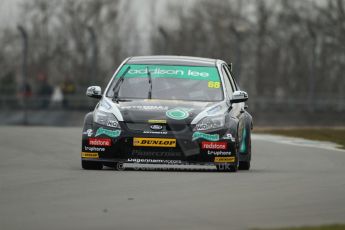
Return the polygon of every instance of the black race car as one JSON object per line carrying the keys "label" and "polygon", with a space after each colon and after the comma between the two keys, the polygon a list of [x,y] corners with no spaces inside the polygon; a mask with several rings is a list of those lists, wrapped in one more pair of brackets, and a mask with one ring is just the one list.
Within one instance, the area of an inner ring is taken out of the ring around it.
{"label": "black race car", "polygon": [[251,160],[251,141],[252,117],[247,111],[244,103],[248,98],[247,93],[240,90],[234,78],[229,65],[221,60],[191,57],[173,56],[144,56],[128,58],[119,66],[102,95],[100,86],[92,86],[87,89],[87,96],[100,99],[93,112],[88,113],[85,117],[82,139],[81,163],[83,169],[101,169],[105,166],[121,169],[123,163],[176,164],[192,164],[215,165],[219,171],[226,171],[249,170]]}

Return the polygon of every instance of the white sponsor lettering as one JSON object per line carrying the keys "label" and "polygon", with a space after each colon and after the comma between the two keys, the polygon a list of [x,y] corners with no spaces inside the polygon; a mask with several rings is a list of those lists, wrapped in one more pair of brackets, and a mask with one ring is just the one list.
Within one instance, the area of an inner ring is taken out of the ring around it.
{"label": "white sponsor lettering", "polygon": [[137,110],[154,111],[165,111],[169,109],[168,106],[144,106],[139,105],[135,106],[125,106],[121,107],[122,109]]}
{"label": "white sponsor lettering", "polygon": [[153,163],[170,164],[181,164],[182,162],[183,161],[177,160],[169,160],[153,159],[140,159],[132,158],[128,158],[128,162],[141,163]]}
{"label": "white sponsor lettering", "polygon": [[222,156],[231,155],[231,152],[225,151],[218,151],[208,150],[208,155]]}
{"label": "white sponsor lettering", "polygon": [[142,133],[147,134],[160,134],[165,135],[168,133],[164,131],[145,131]]}
{"label": "white sponsor lettering", "polygon": [[102,152],[105,151],[105,148],[95,147],[90,147],[86,146],[84,147],[85,151],[90,151],[94,152],[94,151],[98,152]]}
{"label": "white sponsor lettering", "polygon": [[91,129],[86,130],[84,133],[83,131],[83,135],[88,135],[86,136],[91,137],[93,134],[93,130]]}
{"label": "white sponsor lettering", "polygon": [[231,135],[233,134],[228,133],[222,137],[222,139],[227,140],[232,140],[230,141],[235,142],[235,138]]}

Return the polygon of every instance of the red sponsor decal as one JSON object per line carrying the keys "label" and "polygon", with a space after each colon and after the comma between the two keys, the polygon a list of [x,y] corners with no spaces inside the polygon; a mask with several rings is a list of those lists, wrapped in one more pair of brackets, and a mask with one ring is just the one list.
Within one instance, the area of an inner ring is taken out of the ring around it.
{"label": "red sponsor decal", "polygon": [[88,141],[88,145],[93,146],[111,146],[111,139],[107,138],[89,138]]}
{"label": "red sponsor decal", "polygon": [[201,148],[204,149],[221,150],[226,150],[227,148],[227,142],[206,142],[204,141],[200,144],[202,144]]}

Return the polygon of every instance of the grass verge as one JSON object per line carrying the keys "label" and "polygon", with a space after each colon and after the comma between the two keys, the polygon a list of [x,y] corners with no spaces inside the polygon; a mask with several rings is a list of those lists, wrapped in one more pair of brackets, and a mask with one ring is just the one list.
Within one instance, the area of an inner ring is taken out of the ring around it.
{"label": "grass verge", "polygon": [[254,133],[274,134],[292,137],[296,137],[303,138],[311,140],[323,141],[327,141],[336,143],[341,146],[340,147],[341,149],[345,149],[345,128],[281,128],[254,128]]}
{"label": "grass verge", "polygon": [[336,224],[334,225],[326,225],[322,226],[308,227],[296,227],[280,228],[276,228],[270,229],[272,228],[267,229],[263,229],[259,228],[251,229],[254,230],[345,230],[345,225],[340,225]]}

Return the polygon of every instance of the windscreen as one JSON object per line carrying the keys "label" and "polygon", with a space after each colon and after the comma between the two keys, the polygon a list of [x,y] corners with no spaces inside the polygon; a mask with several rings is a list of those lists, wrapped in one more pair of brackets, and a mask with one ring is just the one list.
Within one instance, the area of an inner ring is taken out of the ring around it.
{"label": "windscreen", "polygon": [[[216,67],[194,66],[155,65],[148,65],[128,64],[123,66],[115,77],[107,93],[107,97],[114,97],[114,90],[118,92],[118,97],[121,99],[148,99],[150,90],[152,99],[174,100],[199,101],[219,101],[223,99],[223,92],[220,78]],[[123,81],[116,87],[116,83],[124,73]],[[149,77],[148,71],[151,73]]]}

